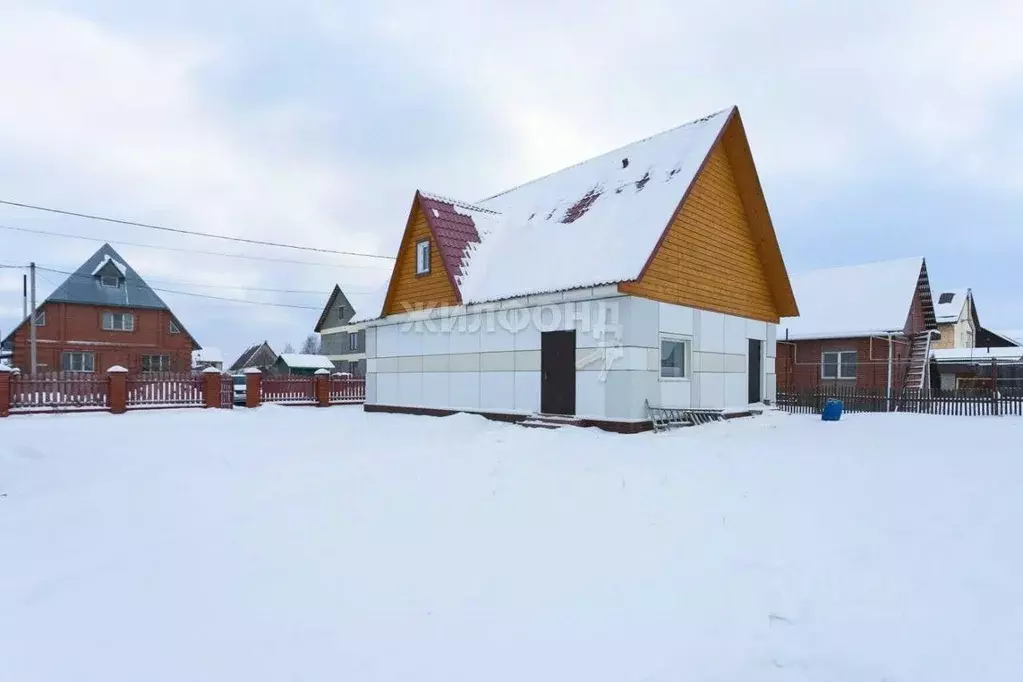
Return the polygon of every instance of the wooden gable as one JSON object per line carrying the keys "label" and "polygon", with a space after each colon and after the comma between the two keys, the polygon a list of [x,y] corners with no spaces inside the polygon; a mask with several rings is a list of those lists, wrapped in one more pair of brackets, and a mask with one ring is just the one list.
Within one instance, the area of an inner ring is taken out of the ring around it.
{"label": "wooden gable", "polygon": [[[461,300],[453,279],[446,266],[435,236],[427,218],[418,191],[412,206],[392,273],[383,309],[383,315],[395,315],[421,309],[460,305]],[[416,244],[427,239],[430,244],[430,268],[428,273],[416,274]]]}
{"label": "wooden gable", "polygon": [[713,147],[638,279],[618,285],[622,293],[774,323],[781,318],[799,315],[741,122],[736,111]]}

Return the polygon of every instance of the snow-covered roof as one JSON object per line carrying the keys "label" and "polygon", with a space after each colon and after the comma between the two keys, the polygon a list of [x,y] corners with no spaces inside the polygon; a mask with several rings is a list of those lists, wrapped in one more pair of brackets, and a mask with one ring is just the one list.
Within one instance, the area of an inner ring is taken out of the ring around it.
{"label": "snow-covered roof", "polygon": [[118,271],[122,277],[127,277],[127,266],[108,255],[104,255],[103,259],[99,262],[93,270],[91,275],[95,276],[99,274],[108,264],[112,264]]}
{"label": "snow-covered roof", "polygon": [[936,318],[938,323],[953,323],[959,320],[962,313],[969,294],[969,289],[965,288],[960,289],[933,291]]}
{"label": "snow-covered roof", "polygon": [[326,356],[309,354],[282,354],[277,357],[284,362],[287,366],[293,369],[333,369],[333,364]]}
{"label": "snow-covered roof", "polygon": [[201,362],[214,363],[223,363],[223,357],[220,349],[216,348],[206,347],[192,352],[192,359],[193,365]]}
{"label": "snow-covered roof", "polygon": [[637,279],[664,230],[733,112],[730,108],[634,143],[472,204],[454,204],[455,212],[471,217],[479,234],[479,242],[469,246],[458,283],[465,304]]}
{"label": "snow-covered roof", "polygon": [[783,318],[778,331],[778,339],[853,338],[904,331],[925,259],[917,257],[851,266],[815,270],[791,276],[791,281],[800,312],[799,318]]}
{"label": "snow-covered roof", "polygon": [[935,361],[951,363],[989,362],[993,360],[1012,362],[1023,361],[1023,347],[996,347],[992,348],[959,348],[937,349],[932,350],[932,356]]}

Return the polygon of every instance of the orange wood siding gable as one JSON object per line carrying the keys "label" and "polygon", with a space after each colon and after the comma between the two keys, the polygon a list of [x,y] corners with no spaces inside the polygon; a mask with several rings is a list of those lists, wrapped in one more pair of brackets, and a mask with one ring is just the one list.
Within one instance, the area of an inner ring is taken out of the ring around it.
{"label": "orange wood siding gable", "polygon": [[774,323],[781,318],[798,315],[797,307],[738,112],[733,110],[732,117],[713,147],[638,279],[619,284],[621,293]]}
{"label": "orange wood siding gable", "polygon": [[[420,309],[460,305],[460,298],[450,274],[447,270],[423,208],[419,193],[416,193],[392,273],[383,309],[384,316],[406,313]],[[416,275],[416,244],[425,239],[430,241],[430,268],[427,274]]]}

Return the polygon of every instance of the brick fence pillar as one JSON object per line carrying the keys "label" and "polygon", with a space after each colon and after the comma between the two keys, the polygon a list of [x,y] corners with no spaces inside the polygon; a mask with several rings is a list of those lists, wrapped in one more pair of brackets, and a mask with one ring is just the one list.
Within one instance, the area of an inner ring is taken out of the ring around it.
{"label": "brick fence pillar", "polygon": [[248,408],[254,408],[259,406],[261,402],[261,371],[257,368],[249,368],[244,370],[246,381],[246,402],[245,406]]}
{"label": "brick fence pillar", "polygon": [[215,367],[207,367],[202,372],[202,386],[204,402],[204,408],[218,408],[221,404],[221,371]]}
{"label": "brick fence pillar", "polygon": [[6,366],[0,366],[0,418],[9,416],[11,399],[11,378],[13,373],[12,369]]}
{"label": "brick fence pillar", "polygon": [[109,383],[108,388],[108,399],[109,411],[114,414],[122,414],[126,412],[127,408],[127,376],[128,370],[123,367],[115,365],[107,370]]}
{"label": "brick fence pillar", "polygon": [[320,369],[315,371],[314,380],[314,393],[318,407],[330,407],[330,402],[329,390],[330,372],[326,369]]}

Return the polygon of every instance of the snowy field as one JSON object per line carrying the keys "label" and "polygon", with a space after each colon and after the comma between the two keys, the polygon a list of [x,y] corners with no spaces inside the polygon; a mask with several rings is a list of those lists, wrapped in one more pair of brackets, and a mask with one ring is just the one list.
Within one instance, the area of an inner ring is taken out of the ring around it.
{"label": "snowy field", "polygon": [[363,413],[358,407],[324,409],[265,406],[256,411],[171,411],[123,415],[18,416],[0,421],[0,679],[4,682],[415,682],[629,682],[759,680],[969,682],[1023,680],[1023,419],[854,414],[828,425],[813,417],[773,414],[662,435],[619,436],[583,429],[530,430],[463,415],[443,419]]}

